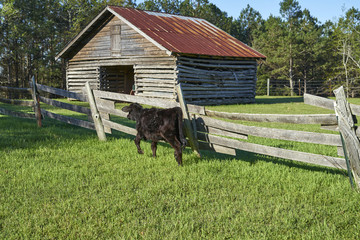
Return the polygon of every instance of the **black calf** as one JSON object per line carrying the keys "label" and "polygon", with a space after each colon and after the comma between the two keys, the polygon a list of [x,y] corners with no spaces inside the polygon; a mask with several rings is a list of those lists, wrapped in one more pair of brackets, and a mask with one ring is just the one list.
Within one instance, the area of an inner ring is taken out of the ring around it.
{"label": "black calf", "polygon": [[180,166],[182,163],[182,147],[186,145],[186,140],[183,134],[182,121],[182,113],[181,108],[178,107],[166,109],[156,109],[158,108],[145,109],[137,103],[133,103],[128,106],[123,107],[122,111],[129,113],[127,118],[131,120],[136,121],[137,134],[135,139],[135,143],[137,147],[138,153],[143,154],[140,145],[140,141],[143,139],[152,141],[151,148],[153,153],[153,157],[156,157],[157,143],[160,140],[164,140],[170,144],[175,150],[175,158]]}

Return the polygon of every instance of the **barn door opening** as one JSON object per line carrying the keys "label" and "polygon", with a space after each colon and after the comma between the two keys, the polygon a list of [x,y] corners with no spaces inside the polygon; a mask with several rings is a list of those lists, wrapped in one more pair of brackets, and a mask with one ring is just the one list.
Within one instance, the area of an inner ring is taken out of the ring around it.
{"label": "barn door opening", "polygon": [[101,67],[100,72],[100,90],[120,93],[129,94],[131,93],[132,87],[134,84],[134,71],[133,66],[110,66],[108,67]]}

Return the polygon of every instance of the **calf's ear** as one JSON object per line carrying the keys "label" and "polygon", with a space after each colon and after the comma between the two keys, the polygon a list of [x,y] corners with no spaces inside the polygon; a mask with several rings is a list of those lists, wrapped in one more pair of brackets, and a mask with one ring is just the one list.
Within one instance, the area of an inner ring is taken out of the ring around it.
{"label": "calf's ear", "polygon": [[130,106],[126,106],[122,108],[122,111],[125,112],[130,112],[131,108],[130,110]]}

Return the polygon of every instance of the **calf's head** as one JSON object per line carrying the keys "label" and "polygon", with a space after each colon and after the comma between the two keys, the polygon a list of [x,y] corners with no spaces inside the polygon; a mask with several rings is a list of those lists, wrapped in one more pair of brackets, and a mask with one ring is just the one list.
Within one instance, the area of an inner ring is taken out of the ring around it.
{"label": "calf's head", "polygon": [[131,120],[136,121],[140,119],[141,113],[143,109],[143,108],[140,104],[136,103],[132,103],[128,106],[126,106],[122,108],[122,111],[127,112],[128,112],[127,118]]}

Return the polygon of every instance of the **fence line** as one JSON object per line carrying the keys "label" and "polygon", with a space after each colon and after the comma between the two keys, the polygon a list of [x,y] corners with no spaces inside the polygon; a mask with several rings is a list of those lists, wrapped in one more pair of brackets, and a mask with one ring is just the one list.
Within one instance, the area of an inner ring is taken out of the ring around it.
{"label": "fence line", "polygon": [[35,85],[38,92],[36,90],[36,95],[39,99],[40,102],[53,106],[64,109],[84,114],[88,116],[89,121],[82,120],[75,118],[54,113],[50,111],[44,109],[40,109],[42,117],[46,117],[50,118],[69,124],[85,128],[94,130],[95,128],[93,121],[91,117],[91,110],[88,108],[76,105],[66,103],[55,100],[45,97],[41,96],[42,93],[46,94],[47,93],[51,93],[51,94],[69,98],[76,99],[83,102],[87,102],[87,96],[83,94],[68,91],[51,87],[44,85],[38,84],[36,83]]}
{"label": "fence line", "polygon": [[[337,88],[342,85],[346,86],[345,80],[334,79],[328,80],[315,80],[309,81],[302,79],[296,79],[293,83],[293,90],[294,95],[301,96],[307,93],[310,94],[319,96],[330,97],[334,96],[333,91]],[[291,89],[289,80],[277,79],[269,79],[263,80],[257,80],[257,95],[278,96],[291,96]],[[356,97],[360,96],[360,91],[359,80],[353,80],[349,82],[348,91],[346,87],[346,92],[350,93],[348,97]]]}
{"label": "fence line", "polygon": [[[262,127],[247,126],[222,120],[211,118],[215,116],[227,119],[238,119],[250,121],[283,122],[297,123],[320,124],[328,126],[335,126],[337,123],[335,115],[331,114],[302,115],[254,114],[226,113],[206,110],[204,106],[196,106],[184,103],[186,108],[182,107],[189,119],[189,123],[185,127],[193,133],[193,140],[200,150],[211,150],[217,152],[236,155],[236,150],[240,150],[308,163],[324,166],[346,169],[346,161],[342,158],[328,156],[266,146],[243,141],[250,135],[267,138],[310,143],[328,145],[337,147],[339,156],[349,153],[341,151],[343,144],[338,134],[327,134],[290,130],[266,128]],[[88,95],[70,92],[35,83],[36,88],[41,92],[56,94],[64,97],[73,98],[88,102],[90,93],[94,95],[96,109],[99,113],[94,115],[94,109],[85,108],[51,99],[41,96],[36,90],[32,90],[38,97],[41,102],[47,104],[87,115],[92,120],[88,121],[81,120],[53,113],[47,110],[41,109],[41,114],[46,117],[52,118],[63,122],[90,129],[95,129],[94,118],[98,118],[105,132],[110,133],[112,129],[132,135],[136,135],[136,130],[117,122],[111,121],[111,115],[122,117],[126,117],[127,114],[115,108],[115,101],[134,102],[159,107],[170,107],[179,106],[179,103],[150,98],[96,90],[92,90]],[[304,102],[308,104],[334,109],[334,101],[305,93]],[[360,115],[360,106],[354,105],[350,105],[354,114]],[[3,111],[2,114],[9,113]],[[192,149],[196,152],[196,148]]]}
{"label": "fence line", "polygon": [[[0,102],[15,105],[30,107],[34,107],[34,102],[30,100],[28,101],[18,99],[22,93],[30,94],[32,92],[30,88],[18,88],[14,87],[0,86]],[[33,119],[35,118],[35,114],[26,113],[22,112],[9,110],[4,108],[0,108],[0,114],[14,116],[12,117],[27,118]],[[13,97],[16,96],[18,97]]]}

